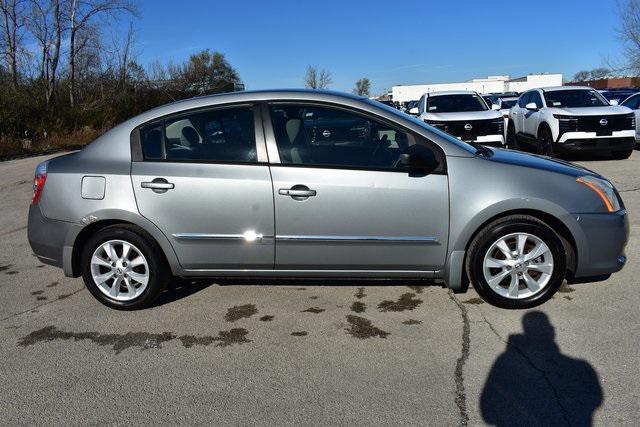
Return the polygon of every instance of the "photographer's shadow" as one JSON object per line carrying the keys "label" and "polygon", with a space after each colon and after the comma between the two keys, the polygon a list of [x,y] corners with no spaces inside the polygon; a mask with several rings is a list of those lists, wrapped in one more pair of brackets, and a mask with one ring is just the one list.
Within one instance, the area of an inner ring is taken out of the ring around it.
{"label": "photographer's shadow", "polygon": [[481,413],[485,422],[494,425],[575,425],[584,426],[591,425],[593,413],[602,404],[603,394],[596,371],[588,362],[563,355],[555,341],[555,331],[546,314],[535,310],[524,315],[522,321],[524,333],[509,336],[506,350],[495,362],[483,388],[480,404]]}

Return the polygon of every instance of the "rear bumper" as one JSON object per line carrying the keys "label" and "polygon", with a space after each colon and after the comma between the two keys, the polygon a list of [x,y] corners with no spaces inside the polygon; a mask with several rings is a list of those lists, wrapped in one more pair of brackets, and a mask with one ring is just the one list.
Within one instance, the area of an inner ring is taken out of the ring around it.
{"label": "rear bumper", "polygon": [[626,263],[626,256],[624,251],[629,235],[629,221],[625,209],[618,212],[607,214],[573,214],[573,219],[582,232],[581,240],[578,244],[578,262],[574,278],[579,278],[595,276],[603,276],[620,271]]}
{"label": "rear bumper", "polygon": [[629,137],[610,137],[588,138],[568,139],[564,142],[556,144],[554,148],[558,151],[577,152],[602,151],[619,151],[630,150],[634,149],[636,142],[635,137],[631,136]]}
{"label": "rear bumper", "polygon": [[48,219],[42,213],[39,205],[31,205],[29,210],[28,223],[28,239],[33,252],[40,261],[46,264],[58,267],[63,268],[65,275],[71,276],[72,272],[73,237],[75,237],[82,228],[79,224],[75,224],[67,222]]}

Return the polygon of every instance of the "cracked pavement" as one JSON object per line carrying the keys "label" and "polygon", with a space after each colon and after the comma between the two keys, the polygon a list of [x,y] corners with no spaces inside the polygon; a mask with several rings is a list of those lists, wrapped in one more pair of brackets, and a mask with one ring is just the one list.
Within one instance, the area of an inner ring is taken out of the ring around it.
{"label": "cracked pavement", "polygon": [[627,248],[629,263],[622,272],[603,282],[563,287],[551,301],[536,309],[524,311],[499,310],[482,302],[473,290],[457,296],[438,286],[423,286],[416,282],[385,285],[357,282],[176,282],[155,308],[136,312],[117,312],[98,304],[84,288],[80,279],[66,279],[60,270],[41,265],[31,253],[25,233],[33,170],[42,157],[0,163],[0,344],[0,424],[187,424],[419,424],[438,425],[573,424],[634,425],[640,413],[638,278],[639,225],[636,212],[640,212],[640,152],[635,152],[629,161],[577,160],[611,179],[620,191],[631,217],[631,238]]}

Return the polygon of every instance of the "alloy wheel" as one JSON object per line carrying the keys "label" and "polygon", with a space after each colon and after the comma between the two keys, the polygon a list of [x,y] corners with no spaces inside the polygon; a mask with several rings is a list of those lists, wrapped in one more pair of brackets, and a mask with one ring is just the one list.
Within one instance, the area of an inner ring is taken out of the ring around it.
{"label": "alloy wheel", "polygon": [[90,261],[91,275],[96,285],[101,292],[110,298],[119,301],[130,301],[140,296],[146,288],[149,281],[149,268],[147,260],[139,249],[130,243],[123,240],[110,240],[103,243],[95,249]]}
{"label": "alloy wheel", "polygon": [[539,293],[548,285],[554,270],[554,261],[550,248],[540,238],[528,233],[513,233],[501,237],[492,244],[484,257],[483,266],[484,277],[490,288],[499,295],[511,299],[520,299],[527,298]]}

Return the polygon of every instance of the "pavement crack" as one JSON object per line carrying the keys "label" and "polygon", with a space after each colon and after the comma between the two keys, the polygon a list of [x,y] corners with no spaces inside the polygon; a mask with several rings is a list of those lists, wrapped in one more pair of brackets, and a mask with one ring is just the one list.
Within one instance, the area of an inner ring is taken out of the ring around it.
{"label": "pavement crack", "polygon": [[79,289],[68,294],[62,295],[56,299],[49,301],[43,303],[35,306],[23,311],[15,313],[1,319],[0,318],[0,322],[13,318],[32,311],[41,307],[70,297],[84,290],[84,287]]}
{"label": "pavement crack", "polygon": [[448,292],[450,298],[460,310],[463,324],[462,333],[462,338],[461,353],[456,362],[454,377],[456,388],[455,402],[459,411],[459,426],[467,426],[469,421],[469,417],[467,409],[466,398],[466,393],[464,383],[464,366],[469,357],[470,349],[470,325],[467,308],[457,299],[450,289]]}
{"label": "pavement crack", "polygon": [[502,337],[494,326],[486,317],[483,311],[479,309],[479,311],[482,317],[483,321],[497,338],[506,345],[514,349],[525,361],[529,366],[541,375],[544,381],[551,390],[555,400],[561,410],[563,418],[567,425],[571,425],[569,414],[567,410],[562,403],[560,398],[560,394],[551,381],[545,370],[536,366],[533,360],[520,348]]}
{"label": "pavement crack", "polygon": [[623,193],[639,191],[640,189],[640,187],[635,187],[628,189],[618,190],[618,193]]}
{"label": "pavement crack", "polygon": [[3,237],[14,233],[20,231],[27,229],[27,225],[10,230],[0,233],[0,237]]}

